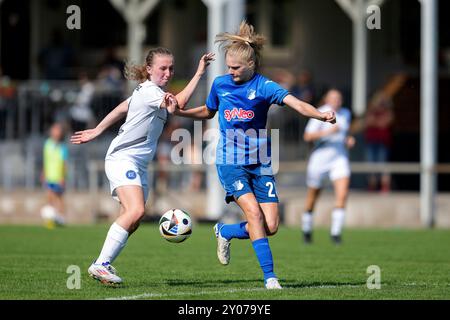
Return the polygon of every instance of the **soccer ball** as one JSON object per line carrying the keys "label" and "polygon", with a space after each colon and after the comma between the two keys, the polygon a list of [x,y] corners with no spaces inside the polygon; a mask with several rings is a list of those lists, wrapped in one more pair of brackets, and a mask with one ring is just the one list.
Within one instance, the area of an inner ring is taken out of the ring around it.
{"label": "soccer ball", "polygon": [[42,207],[40,212],[41,214],[42,219],[47,220],[55,220],[57,215],[56,209],[52,206],[48,205],[44,205],[46,206]]}
{"label": "soccer ball", "polygon": [[192,231],[192,221],[190,215],[186,212],[182,210],[178,209],[172,209],[163,214],[164,215],[160,218],[159,225],[159,229],[161,236],[165,239],[170,242],[179,243],[184,241],[191,235]]}

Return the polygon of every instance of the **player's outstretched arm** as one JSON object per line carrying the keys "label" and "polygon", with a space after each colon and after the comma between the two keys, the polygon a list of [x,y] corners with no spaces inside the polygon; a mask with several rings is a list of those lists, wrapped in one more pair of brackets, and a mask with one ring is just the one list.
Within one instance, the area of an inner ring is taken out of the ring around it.
{"label": "player's outstretched arm", "polygon": [[109,127],[118,121],[126,116],[128,109],[128,102],[125,100],[114,109],[98,124],[96,128],[75,132],[70,139],[70,142],[74,144],[81,144],[86,143],[93,140],[100,135]]}
{"label": "player's outstretched arm", "polygon": [[202,120],[205,119],[211,119],[215,116],[216,112],[209,109],[208,109],[205,104],[204,106],[194,108],[186,110],[182,110],[178,109],[175,110],[174,115],[185,117]]}
{"label": "player's outstretched arm", "polygon": [[283,101],[284,103],[304,116],[326,122],[333,123],[333,125],[336,121],[336,117],[334,111],[323,112],[319,112],[316,108],[309,104],[298,99],[290,94],[285,97]]}
{"label": "player's outstretched arm", "polygon": [[215,53],[207,53],[201,57],[196,73],[186,87],[179,93],[176,96],[180,109],[184,109],[184,108],[190,99],[201,78],[205,72],[211,61],[216,60],[214,59]]}

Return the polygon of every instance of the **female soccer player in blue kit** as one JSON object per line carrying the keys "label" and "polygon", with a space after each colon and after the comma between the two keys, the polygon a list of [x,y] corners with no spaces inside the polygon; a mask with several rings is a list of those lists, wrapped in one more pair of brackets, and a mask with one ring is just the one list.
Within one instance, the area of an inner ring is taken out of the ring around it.
{"label": "female soccer player in blue kit", "polygon": [[188,110],[176,110],[174,114],[197,119],[212,119],[218,111],[221,137],[217,148],[216,163],[219,178],[226,192],[226,202],[235,201],[244,212],[246,221],[238,224],[216,224],[214,228],[218,244],[217,252],[220,263],[226,266],[229,262],[230,241],[235,238],[242,239],[251,239],[253,247],[264,275],[265,287],[269,289],[282,289],[274,272],[272,254],[267,237],[275,235],[278,229],[279,222],[278,199],[274,177],[271,169],[270,154],[264,159],[258,153],[263,149],[270,149],[270,142],[265,131],[269,107],[273,104],[287,105],[303,115],[327,122],[335,122],[334,111],[320,113],[312,106],[297,99],[281,86],[258,73],[261,52],[265,41],[264,37],[255,33],[253,27],[243,21],[237,34],[224,33],[217,35],[216,42],[220,42],[225,51],[228,74],[216,78],[212,86],[206,105]]}

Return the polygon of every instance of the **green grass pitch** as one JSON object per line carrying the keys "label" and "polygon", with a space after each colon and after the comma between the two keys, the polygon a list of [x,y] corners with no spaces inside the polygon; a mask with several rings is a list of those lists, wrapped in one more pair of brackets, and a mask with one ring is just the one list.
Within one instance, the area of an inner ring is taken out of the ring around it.
{"label": "green grass pitch", "polygon": [[[450,299],[450,230],[345,230],[343,244],[335,247],[329,240],[327,229],[315,232],[314,244],[305,247],[300,241],[300,233],[298,229],[282,227],[277,235],[270,240],[276,271],[285,290],[269,291],[263,289],[262,273],[257,263],[250,241],[233,240],[231,247],[231,260],[229,266],[221,266],[216,257],[216,243],[211,225],[195,225],[193,234],[186,242],[179,244],[170,243],[161,238],[156,224],[144,224],[129,240],[128,245],[114,264],[124,281],[124,286],[117,288],[106,287],[90,278],[87,273],[88,266],[99,253],[109,226],[105,225],[87,226],[73,226],[51,230],[36,226],[0,226],[0,299],[147,299],[194,300],[218,299],[235,300],[280,299],[284,300],[317,299]],[[381,270],[381,289],[368,290],[367,281],[371,274],[366,272],[370,265],[377,265]],[[67,273],[67,268],[72,265],[79,266],[81,273],[81,289],[67,289],[67,281],[72,274]]]}

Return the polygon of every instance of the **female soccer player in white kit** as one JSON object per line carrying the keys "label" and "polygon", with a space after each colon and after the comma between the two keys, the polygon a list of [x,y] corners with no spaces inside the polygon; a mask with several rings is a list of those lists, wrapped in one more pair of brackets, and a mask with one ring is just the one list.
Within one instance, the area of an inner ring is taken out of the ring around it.
{"label": "female soccer player in white kit", "polygon": [[307,171],[307,185],[308,189],[305,208],[302,218],[302,229],[305,243],[310,243],[312,240],[313,218],[313,211],[321,189],[324,178],[328,175],[334,186],[335,194],[335,207],[332,213],[331,238],[338,245],[341,241],[341,233],[344,222],[346,201],[347,200],[350,178],[350,169],[348,151],[347,149],[353,147],[355,141],[354,138],[348,135],[351,122],[351,114],[348,109],[342,108],[342,94],[337,90],[333,89],[328,91],[325,97],[325,105],[321,106],[318,110],[322,112],[334,111],[336,115],[336,124],[332,124],[319,121],[314,119],[310,119],[305,129],[304,138],[305,142],[313,142],[314,146],[308,162]]}
{"label": "female soccer player in white kit", "polygon": [[126,244],[127,240],[132,233],[136,231],[143,216],[148,195],[147,170],[148,164],[154,157],[158,140],[162,132],[169,113],[173,113],[177,107],[184,108],[214,55],[206,54],[201,59],[196,73],[185,89],[176,96],[176,100],[171,98],[171,94],[165,93],[164,89],[174,74],[174,58],[171,52],[164,48],[151,49],[147,56],[145,65],[141,66],[128,65],[126,69],[127,79],[140,81],[130,98],[120,104],[112,111],[93,129],[77,132],[71,137],[71,143],[80,144],[93,140],[114,123],[126,116],[126,121],[121,127],[117,136],[112,142],[107,152],[105,160],[105,170],[110,183],[111,193],[114,198],[120,202],[120,215],[110,228],[99,257],[89,267],[88,272],[93,278],[107,284],[119,284],[123,281],[117,274],[115,269],[111,264],[117,257]]}

